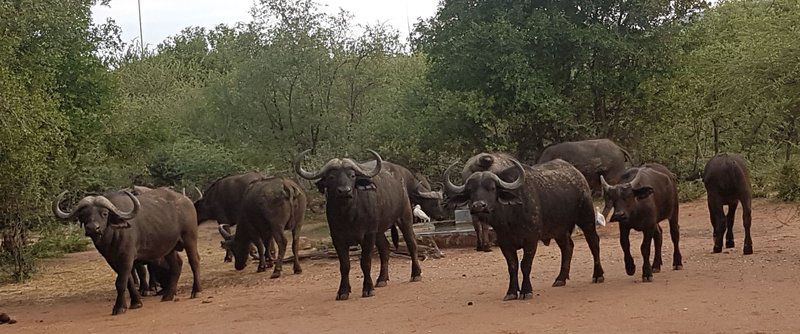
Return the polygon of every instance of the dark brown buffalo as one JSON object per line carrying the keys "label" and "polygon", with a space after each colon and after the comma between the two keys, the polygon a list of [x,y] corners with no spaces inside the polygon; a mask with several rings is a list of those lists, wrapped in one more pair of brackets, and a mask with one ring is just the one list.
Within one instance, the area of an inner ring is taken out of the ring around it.
{"label": "dark brown buffalo", "polygon": [[[403,166],[387,161],[382,161],[382,169],[388,172],[396,178],[404,183],[411,205],[420,205],[421,209],[432,218],[436,220],[440,220],[444,218],[445,214],[442,205],[443,194],[439,191],[433,191],[431,186],[427,179],[421,174],[412,172]],[[362,163],[364,167],[372,169],[376,164],[376,160],[373,160]]]}
{"label": "dark brown buffalo", "polygon": [[[292,232],[292,251],[294,255],[294,273],[299,275],[302,271],[299,261],[298,246],[300,232],[307,202],[305,194],[301,188],[293,181],[287,178],[272,177],[252,181],[242,197],[241,208],[239,213],[236,233],[232,236],[223,229],[219,229],[226,240],[226,249],[232,250],[235,260],[235,270],[243,270],[246,266],[249,247],[253,243],[258,244],[273,239],[278,243],[278,252],[273,272],[270,278],[277,278],[281,275],[283,259],[285,255],[287,244],[283,231],[288,230]],[[260,263],[257,271],[263,271],[266,265],[266,257],[262,251],[259,255]]]}
{"label": "dark brown buffalo", "polygon": [[[534,166],[525,166],[512,159],[513,166],[496,173],[489,171],[475,172],[467,178],[464,186],[456,186],[449,181],[449,168],[444,174],[449,204],[456,206],[469,205],[471,213],[492,226],[497,236],[497,242],[506,260],[509,274],[509,286],[504,300],[533,298],[530,276],[532,263],[539,240],[548,245],[553,238],[561,250],[561,269],[552,286],[564,286],[568,278],[574,245],[571,236],[576,225],[582,229],[594,260],[593,282],[600,284],[604,279],[599,253],[599,239],[595,226],[595,215],[588,185],[578,170],[568,163],[561,160],[556,160]],[[516,251],[523,248],[523,258],[520,264]],[[517,276],[521,266],[523,280],[521,288]]]}
{"label": "dark brown buffalo", "polygon": [[[225,176],[218,179],[211,183],[201,195],[200,199],[194,202],[195,209],[197,213],[197,225],[210,220],[216,220],[221,227],[220,232],[223,236],[231,234],[230,227],[237,225],[238,214],[242,197],[247,189],[251,182],[270,177],[262,172],[249,172],[242,174]],[[256,253],[260,254],[264,253],[264,244],[259,240],[255,245],[256,250],[251,250],[250,253],[254,259],[261,259]],[[266,266],[260,271],[263,271],[272,266],[272,252],[269,251]],[[233,254],[230,250],[226,250],[224,262],[231,262],[233,258]],[[264,240],[266,243],[270,240]]]}
{"label": "dark brown buffalo", "polygon": [[[600,196],[602,190],[600,180],[600,176],[604,177],[606,181],[616,185],[626,167],[626,161],[631,162],[631,158],[628,152],[621,148],[611,140],[607,139],[596,139],[555,144],[548,147],[543,151],[537,162],[541,163],[557,159],[561,159],[570,163],[577,168],[586,179],[595,196]],[[603,212],[604,216],[607,216],[608,212]]]}
{"label": "dark brown buffalo", "polygon": [[[751,227],[751,189],[749,173],[744,159],[738,155],[724,153],[715,156],[706,164],[703,175],[703,181],[708,194],[707,198],[714,238],[713,252],[718,253],[722,251],[723,234],[726,236],[726,248],[735,248],[733,232],[733,225],[738,204],[741,203],[743,212],[742,216],[745,233],[743,252],[746,256],[753,253],[752,242],[750,231]],[[724,205],[728,206],[727,216],[723,210]]]}
{"label": "dark brown buffalo", "polygon": [[200,269],[197,248],[197,219],[191,200],[180,194],[165,188],[160,188],[143,193],[137,197],[126,191],[109,192],[100,196],[87,196],[80,200],[71,212],[63,212],[59,207],[67,191],[62,192],[53,203],[53,211],[57,218],[70,219],[76,217],[84,227],[86,235],[91,238],[96,248],[117,274],[116,284],[117,295],[112,314],[120,314],[127,308],[124,294],[127,287],[131,300],[131,308],[138,308],[142,306],[141,299],[131,276],[134,262],[167,260],[170,270],[169,283],[161,301],[173,300],[175,295],[180,271],[178,251],[185,249],[193,272],[194,280],[191,297],[196,297],[201,290],[199,279]]}
{"label": "dark brown buffalo", "polygon": [[[481,153],[470,158],[465,165],[462,171],[462,179],[466,180],[475,172],[489,171],[494,173],[498,173],[507,168],[513,166],[513,157],[504,153]],[[476,215],[472,215],[472,222],[476,235],[476,250],[487,252],[491,252],[491,245],[489,231],[489,225],[483,221]]]}
{"label": "dark brown buffalo", "polygon": [[[326,214],[332,240],[339,259],[341,278],[336,300],[347,300],[351,291],[349,280],[350,263],[349,256],[349,246],[357,244],[361,246],[361,268],[364,276],[362,297],[374,297],[374,287],[385,286],[389,279],[388,274],[389,244],[383,233],[395,224],[402,232],[412,260],[411,278],[412,282],[421,280],[421,270],[417,255],[417,247],[412,226],[412,212],[405,185],[383,168],[382,159],[376,152],[370,151],[376,158],[375,168],[369,168],[350,159],[331,159],[317,172],[307,172],[300,166],[303,159],[310,149],[299,154],[294,160],[295,172],[306,180],[318,180],[316,184],[318,188],[326,197]],[[380,273],[374,286],[371,277],[371,258],[372,250],[376,243],[380,256],[381,264]]]}
{"label": "dark brown buffalo", "polygon": [[[678,194],[675,176],[664,166],[657,164],[647,164],[641,167],[630,168],[625,171],[620,178],[620,183],[616,185],[609,185],[601,175],[604,199],[613,206],[614,213],[611,218],[611,222],[619,222],[620,242],[624,255],[625,270],[628,275],[634,275],[636,267],[630,252],[629,234],[631,229],[643,232],[643,238],[641,249],[643,259],[642,278],[643,282],[652,282],[654,272],[660,272],[662,261],[661,249],[663,237],[663,232],[659,224],[662,220],[669,220],[670,234],[674,246],[673,259],[673,270],[683,269],[682,258],[679,247],[680,240]],[[650,261],[651,242],[654,242],[655,253],[652,267]]]}

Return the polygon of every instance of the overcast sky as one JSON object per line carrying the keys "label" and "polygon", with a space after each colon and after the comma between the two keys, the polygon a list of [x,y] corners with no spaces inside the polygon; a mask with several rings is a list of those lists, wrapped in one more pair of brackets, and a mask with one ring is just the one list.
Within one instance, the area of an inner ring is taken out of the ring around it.
{"label": "overcast sky", "polygon": [[[146,45],[155,46],[167,37],[178,33],[187,26],[199,26],[211,28],[221,23],[231,25],[241,21],[251,21],[249,12],[254,0],[141,0],[143,34]],[[412,25],[420,17],[426,18],[434,15],[438,4],[438,0],[316,0],[327,13],[337,13],[340,7],[354,14],[353,24],[373,24],[385,22],[400,31],[402,39],[407,36],[408,24]],[[111,0],[110,7],[100,6],[93,7],[93,17],[96,22],[104,22],[107,17],[112,17],[122,29],[123,42],[130,42],[139,38],[137,0]]]}

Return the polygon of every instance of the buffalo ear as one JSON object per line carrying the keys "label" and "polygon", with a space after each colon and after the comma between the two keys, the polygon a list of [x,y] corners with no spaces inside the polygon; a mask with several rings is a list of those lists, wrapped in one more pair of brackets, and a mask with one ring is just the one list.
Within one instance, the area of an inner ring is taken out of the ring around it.
{"label": "buffalo ear", "polygon": [[498,202],[504,205],[521,205],[522,203],[522,199],[518,196],[512,192],[503,190],[499,190],[498,195]]}
{"label": "buffalo ear", "polygon": [[373,181],[368,177],[357,177],[355,183],[356,189],[361,190],[374,190],[377,188],[376,187]]}
{"label": "buffalo ear", "polygon": [[637,199],[644,199],[648,197],[654,193],[654,189],[653,188],[648,186],[637,188],[632,190]]}
{"label": "buffalo ear", "polygon": [[316,182],[315,183],[319,192],[323,194],[325,194],[325,190],[326,188],[323,179],[321,179]]}

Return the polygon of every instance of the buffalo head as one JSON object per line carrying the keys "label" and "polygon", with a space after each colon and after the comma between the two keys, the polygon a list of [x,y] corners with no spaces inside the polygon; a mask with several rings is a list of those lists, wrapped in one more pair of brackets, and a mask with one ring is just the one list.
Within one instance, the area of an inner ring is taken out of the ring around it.
{"label": "buffalo head", "polygon": [[360,164],[348,158],[341,159],[335,158],[330,160],[318,171],[314,173],[309,172],[303,169],[301,165],[303,158],[311,150],[307,150],[300,153],[294,160],[294,168],[298,175],[308,180],[314,180],[319,179],[316,184],[320,192],[326,195],[327,199],[345,200],[349,200],[353,198],[353,190],[357,188],[360,189],[374,189],[374,185],[371,178],[379,174],[381,170],[382,160],[379,154],[371,150],[367,150],[376,158],[376,164],[373,169],[368,170]]}
{"label": "buffalo head", "polygon": [[613,206],[614,213],[609,221],[616,222],[625,223],[638,208],[640,201],[646,199],[654,193],[653,187],[640,185],[641,175],[640,170],[637,170],[636,175],[632,180],[626,183],[619,184],[612,186],[608,184],[601,174],[600,179],[603,191],[603,196],[606,202],[606,206],[603,211],[603,215],[606,216]]}
{"label": "buffalo head", "polygon": [[435,220],[440,220],[445,218],[445,211],[442,205],[443,195],[442,191],[433,191],[428,189],[422,182],[418,182],[415,188],[409,193],[413,203],[418,203],[423,211],[428,215]]}
{"label": "buffalo head", "polygon": [[472,173],[466,180],[464,185],[459,186],[455,185],[450,181],[449,176],[450,171],[455,164],[451,165],[446,171],[444,175],[445,181],[445,185],[448,195],[448,202],[452,205],[459,207],[469,205],[470,212],[477,215],[491,213],[501,205],[517,205],[523,203],[518,195],[512,191],[519,188],[524,184],[524,169],[518,161],[512,160],[514,167],[509,167],[518,169],[518,175],[516,180],[512,182],[505,182],[495,173],[488,171],[481,171]]}
{"label": "buffalo head", "polygon": [[123,193],[129,197],[133,204],[133,209],[128,212],[123,212],[105,196],[88,196],[81,199],[71,211],[65,212],[60,209],[60,205],[68,191],[63,191],[56,199],[52,205],[53,212],[56,217],[67,220],[76,217],[80,223],[84,226],[85,231],[85,235],[94,239],[100,237],[108,226],[128,226],[127,221],[136,217],[140,209],[140,203],[138,199],[128,191],[124,189]]}

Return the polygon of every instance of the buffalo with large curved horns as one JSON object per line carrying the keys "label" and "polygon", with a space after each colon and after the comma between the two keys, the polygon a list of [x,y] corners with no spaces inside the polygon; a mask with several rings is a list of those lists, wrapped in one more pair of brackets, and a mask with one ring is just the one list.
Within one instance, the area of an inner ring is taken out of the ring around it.
{"label": "buffalo with large curved horns", "polygon": [[[351,291],[349,280],[350,263],[349,256],[349,246],[357,244],[361,246],[361,268],[364,275],[362,297],[370,297],[374,295],[374,287],[384,287],[389,280],[388,273],[389,245],[388,240],[382,234],[392,226],[396,224],[402,232],[412,260],[411,278],[412,282],[421,280],[421,270],[417,256],[417,247],[412,225],[412,212],[405,185],[402,181],[383,170],[383,160],[376,151],[368,150],[375,158],[375,166],[371,168],[348,158],[335,158],[330,160],[321,168],[314,172],[306,171],[301,165],[304,157],[311,150],[306,150],[297,155],[293,161],[295,170],[303,178],[316,181],[317,188],[326,196],[326,213],[331,237],[339,259],[341,279],[336,300],[347,300]],[[380,254],[381,266],[380,273],[374,286],[371,276],[371,262],[372,250],[376,245]]]}
{"label": "buffalo with large curved horns", "polygon": [[136,288],[131,274],[135,262],[154,262],[165,261],[169,269],[168,286],[164,287],[162,301],[173,300],[176,293],[178,279],[180,275],[181,261],[177,252],[185,249],[193,272],[193,284],[191,297],[195,298],[201,291],[199,279],[200,269],[197,248],[197,232],[196,215],[191,200],[181,194],[166,188],[159,188],[144,192],[137,196],[126,190],[111,192],[98,196],[88,196],[81,199],[70,211],[63,211],[60,207],[67,191],[62,192],[53,202],[52,207],[55,216],[64,220],[76,218],[84,226],[85,234],[91,238],[96,248],[117,274],[116,285],[117,297],[112,311],[113,315],[120,314],[128,308],[125,296],[126,287],[131,297],[130,308],[134,309],[142,306],[141,298]]}
{"label": "buffalo with large curved horns", "polygon": [[[513,159],[513,165],[496,173],[491,171],[477,171],[468,176],[464,185],[455,185],[449,179],[450,167],[444,173],[448,202],[455,206],[468,206],[472,214],[490,225],[497,235],[497,242],[508,264],[509,286],[504,300],[517,299],[529,299],[533,296],[530,276],[532,263],[539,240],[548,246],[551,239],[555,239],[561,251],[562,259],[560,272],[552,286],[564,286],[568,278],[573,250],[572,233],[576,225],[582,229],[594,259],[593,282],[602,282],[604,273],[599,259],[599,239],[595,227],[595,214],[588,184],[578,170],[564,160],[557,160],[534,166],[525,166]],[[523,279],[520,289],[517,273],[521,266]],[[523,257],[520,264],[517,254],[517,249],[523,249]]]}

